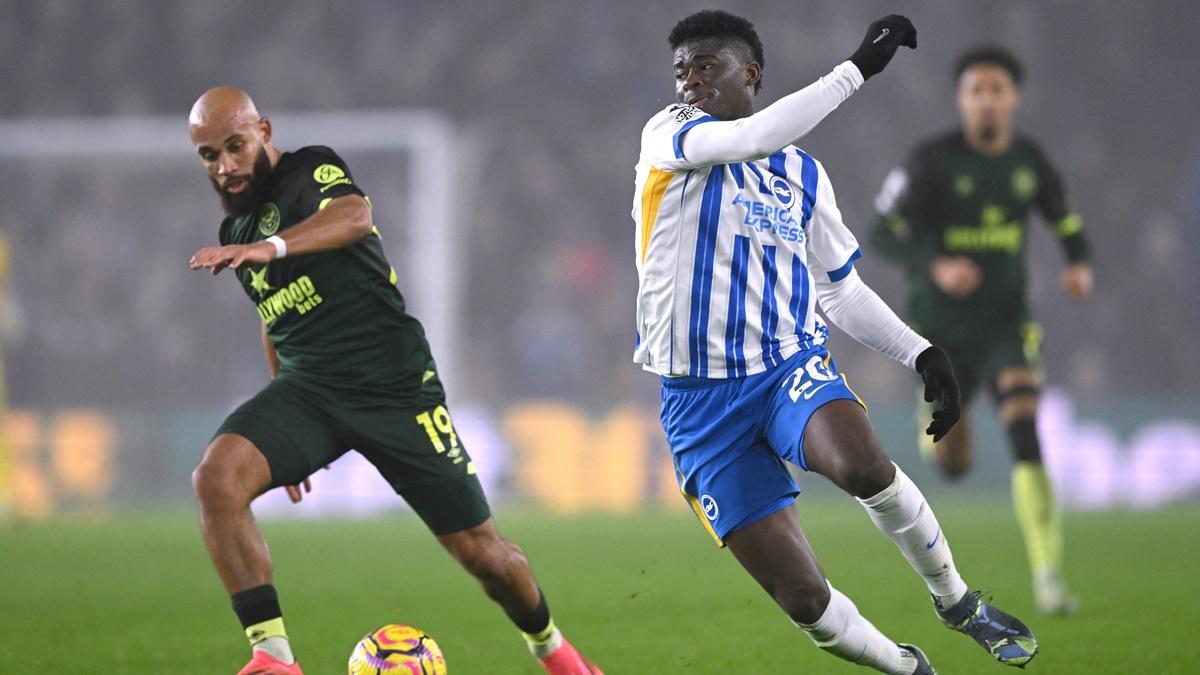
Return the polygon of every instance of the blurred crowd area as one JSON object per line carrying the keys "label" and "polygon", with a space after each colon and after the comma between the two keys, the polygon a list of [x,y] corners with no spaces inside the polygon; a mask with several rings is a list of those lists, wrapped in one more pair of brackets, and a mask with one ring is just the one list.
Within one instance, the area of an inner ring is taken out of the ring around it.
{"label": "blurred crowd area", "polygon": [[[518,398],[565,398],[589,408],[656,399],[655,381],[629,362],[634,340],[633,171],[642,124],[674,97],[666,35],[677,18],[712,3],[582,2],[156,2],[0,0],[0,54],[8,64],[0,114],[3,119],[176,115],[183,138],[187,111],[202,90],[226,82],[248,89],[262,112],[416,108],[443,111],[458,131],[455,212],[463,232],[452,270],[466,280],[460,383],[450,382],[451,396],[499,406]],[[1064,175],[1094,246],[1098,293],[1084,304],[1069,303],[1057,290],[1061,256],[1053,239],[1037,224],[1030,257],[1033,307],[1046,329],[1049,379],[1078,397],[1196,397],[1200,355],[1194,335],[1200,326],[1200,133],[1194,123],[1197,105],[1186,71],[1200,60],[1194,29],[1200,24],[1200,5],[1178,2],[1113,3],[1025,1],[904,4],[919,30],[920,49],[904,53],[803,142],[830,171],[846,223],[866,241],[874,197],[885,174],[920,140],[956,124],[950,65],[961,50],[981,42],[1006,44],[1025,61],[1028,73],[1019,127],[1039,140]],[[265,381],[254,311],[231,279],[202,280],[185,268],[190,253],[216,239],[220,209],[198,163],[191,174],[125,159],[74,164],[6,159],[0,167],[0,232],[8,241],[10,269],[4,339],[11,403],[16,406],[123,405],[146,407],[220,403]],[[756,23],[766,47],[764,104],[812,81],[854,51],[870,21],[895,9],[889,2],[759,2],[730,6]],[[915,388],[913,376],[837,334],[833,348],[862,395],[872,402],[905,403]],[[868,251],[859,269],[884,298],[901,308],[901,276]],[[384,161],[351,167],[368,191],[398,184],[395,166]],[[377,209],[377,220],[417,228]]]}

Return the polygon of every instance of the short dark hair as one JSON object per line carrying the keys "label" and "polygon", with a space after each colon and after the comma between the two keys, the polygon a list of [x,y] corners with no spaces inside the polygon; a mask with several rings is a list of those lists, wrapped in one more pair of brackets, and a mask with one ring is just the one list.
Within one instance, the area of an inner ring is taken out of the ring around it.
{"label": "short dark hair", "polygon": [[[765,59],[763,45],[752,23],[746,19],[720,10],[704,10],[683,18],[674,26],[669,35],[668,40],[671,49],[675,50],[685,42],[707,38],[739,41],[749,48],[751,56],[765,71]],[[755,94],[762,88],[762,79],[755,83]]]}
{"label": "short dark hair", "polygon": [[1007,71],[1015,84],[1019,86],[1023,78],[1023,67],[1019,60],[1009,51],[1001,47],[993,45],[986,45],[973,48],[962,54],[956,62],[954,74],[956,82],[961,79],[962,74],[969,68],[975,65],[982,64],[995,65]]}

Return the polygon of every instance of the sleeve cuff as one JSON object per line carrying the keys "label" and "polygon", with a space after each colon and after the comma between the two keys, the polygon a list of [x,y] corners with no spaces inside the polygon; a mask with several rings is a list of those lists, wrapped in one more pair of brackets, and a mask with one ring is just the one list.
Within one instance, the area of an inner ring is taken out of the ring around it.
{"label": "sleeve cuff", "polygon": [[834,270],[828,271],[828,277],[831,282],[838,282],[846,278],[853,270],[855,261],[862,257],[861,249],[856,249],[842,266]]}
{"label": "sleeve cuff", "polygon": [[850,60],[846,60],[834,68],[834,73],[838,75],[844,75],[850,79],[856,89],[862,86],[865,80],[859,68]]}

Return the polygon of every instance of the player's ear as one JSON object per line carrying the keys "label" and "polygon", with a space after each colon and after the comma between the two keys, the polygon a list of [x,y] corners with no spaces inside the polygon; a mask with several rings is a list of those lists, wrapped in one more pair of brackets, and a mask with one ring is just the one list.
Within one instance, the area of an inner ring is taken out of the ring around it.
{"label": "player's ear", "polygon": [[271,142],[272,128],[270,119],[266,116],[261,116],[259,122],[259,126],[263,144],[267,144]]}
{"label": "player's ear", "polygon": [[746,86],[749,87],[755,87],[762,77],[762,68],[759,63],[752,61],[745,66]]}

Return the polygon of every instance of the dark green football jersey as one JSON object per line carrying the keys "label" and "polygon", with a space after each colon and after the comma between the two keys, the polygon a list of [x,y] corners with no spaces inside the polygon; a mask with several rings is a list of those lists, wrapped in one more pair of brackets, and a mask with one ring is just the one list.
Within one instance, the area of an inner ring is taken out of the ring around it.
{"label": "dark green football jersey", "polygon": [[[1061,179],[1033,141],[1017,135],[1006,152],[998,157],[984,156],[968,146],[961,132],[955,131],[918,146],[904,165],[890,173],[875,204],[880,215],[872,233],[872,244],[884,256],[902,264],[907,272],[907,297],[911,319],[923,332],[946,339],[969,338],[988,326],[1004,323],[1014,325],[1027,320],[1025,251],[1031,211],[1037,210],[1054,230],[1070,262],[1087,260],[1088,252],[1079,216],[1071,210]],[[953,298],[936,287],[928,270],[931,259],[940,255],[967,256],[978,264],[982,272],[982,284],[973,294],[961,299]]]}
{"label": "dark green football jersey", "polygon": [[[357,389],[417,390],[433,364],[422,325],[406,312],[404,299],[396,286],[396,273],[386,260],[377,228],[371,236],[341,249],[279,259],[262,266],[245,266],[235,273],[253,302],[281,361],[281,374],[320,384]],[[225,218],[220,229],[221,245],[254,243],[292,227],[326,206],[331,200],[348,195],[363,195],[343,161],[329,148],[313,146],[283,154],[271,173],[262,201],[249,215]]]}

